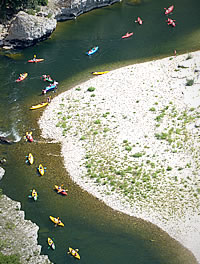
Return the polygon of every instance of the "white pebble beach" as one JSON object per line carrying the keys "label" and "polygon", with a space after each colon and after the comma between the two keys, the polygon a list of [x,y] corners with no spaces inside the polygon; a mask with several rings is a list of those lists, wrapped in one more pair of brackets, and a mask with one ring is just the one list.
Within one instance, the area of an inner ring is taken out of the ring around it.
{"label": "white pebble beach", "polygon": [[185,54],[123,67],[93,78],[55,97],[43,113],[39,121],[43,137],[50,141],[61,142],[65,166],[71,177],[78,185],[114,209],[135,217],[149,221],[162,229],[192,252],[200,264],[200,146],[200,51]]}

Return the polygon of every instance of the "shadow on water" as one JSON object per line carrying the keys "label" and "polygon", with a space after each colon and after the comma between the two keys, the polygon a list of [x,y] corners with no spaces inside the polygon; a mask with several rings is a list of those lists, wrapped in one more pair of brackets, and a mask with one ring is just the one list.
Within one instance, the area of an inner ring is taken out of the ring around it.
{"label": "shadow on water", "polygon": [[[179,54],[199,49],[200,36],[199,11],[200,3],[196,0],[191,0],[189,8],[186,0],[174,0],[175,10],[173,16],[177,21],[177,27],[171,28],[167,26],[163,8],[169,5],[168,1],[148,0],[137,4],[133,1],[127,1],[103,8],[94,10],[75,19],[77,20],[60,23],[50,39],[33,47],[17,52],[8,52],[0,57],[0,135],[8,136],[19,141],[12,145],[2,145],[0,155],[5,156],[9,162],[5,165],[6,173],[0,186],[8,196],[21,202],[27,219],[31,220],[40,226],[39,237],[39,242],[42,246],[42,253],[47,254],[54,263],[58,264],[66,262],[71,263],[75,260],[66,254],[68,246],[80,249],[81,263],[96,263],[100,264],[115,263],[181,264],[195,263],[194,257],[178,243],[157,227],[144,221],[114,211],[98,200],[79,188],[70,178],[64,167],[60,152],[61,146],[57,143],[49,143],[40,136],[40,131],[37,122],[43,110],[29,111],[30,106],[45,100],[45,96],[41,96],[41,91],[47,85],[40,78],[42,74],[49,74],[59,82],[58,93],[68,90],[74,85],[91,77],[91,71],[112,69],[133,63],[172,55],[175,48]],[[69,193],[67,197],[60,196],[53,190],[54,184],[63,184],[68,187]],[[49,219],[49,215],[58,216],[65,223],[65,227],[55,227]],[[39,193],[39,199],[35,203],[27,197],[34,186]],[[22,139],[26,131],[32,131],[35,141],[29,144]],[[56,244],[56,251],[47,250],[47,236],[52,237]],[[39,58],[45,58],[44,62],[36,64],[30,64],[26,61],[35,55]],[[100,47],[99,51],[91,57],[86,56],[85,52],[96,45]],[[31,166],[27,165],[25,161],[29,152],[33,153],[36,162]],[[21,72],[28,72],[28,78],[20,83],[14,83]],[[39,176],[36,169],[41,162],[47,169],[44,176]],[[138,15],[144,19],[144,24],[140,26],[133,22]],[[122,40],[121,38],[127,31],[135,33],[130,39]],[[51,93],[53,98],[57,94]]]}

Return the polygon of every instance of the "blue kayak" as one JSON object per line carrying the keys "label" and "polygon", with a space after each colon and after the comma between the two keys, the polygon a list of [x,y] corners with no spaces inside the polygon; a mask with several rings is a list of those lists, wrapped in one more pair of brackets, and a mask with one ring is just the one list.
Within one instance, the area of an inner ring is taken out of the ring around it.
{"label": "blue kayak", "polygon": [[98,51],[99,47],[97,46],[93,48],[87,52],[86,53],[87,55],[91,55]]}
{"label": "blue kayak", "polygon": [[57,88],[57,86],[53,84],[50,85],[46,87],[46,88],[42,90],[42,93],[45,94],[48,92],[53,90]]}

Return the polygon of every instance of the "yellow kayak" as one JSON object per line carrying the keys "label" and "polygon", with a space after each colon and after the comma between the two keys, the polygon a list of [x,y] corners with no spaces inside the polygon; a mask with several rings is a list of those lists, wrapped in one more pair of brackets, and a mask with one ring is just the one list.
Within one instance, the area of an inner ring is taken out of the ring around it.
{"label": "yellow kayak", "polygon": [[52,239],[48,237],[48,244],[54,251],[55,249],[55,244]]}
{"label": "yellow kayak", "polygon": [[40,164],[38,168],[38,170],[41,176],[43,176],[45,171],[44,172],[44,168],[42,164]]}
{"label": "yellow kayak", "polygon": [[80,256],[77,249],[75,249],[75,250],[70,247],[69,246],[69,250],[68,254],[70,254],[74,257],[78,259],[80,259]]}
{"label": "yellow kayak", "polygon": [[93,75],[100,75],[108,73],[110,71],[105,71],[101,72],[92,72]]}
{"label": "yellow kayak", "polygon": [[36,201],[38,197],[37,191],[34,189],[33,189],[31,194],[33,199]]}
{"label": "yellow kayak", "polygon": [[64,223],[60,222],[62,221],[58,219],[60,218],[56,218],[52,216],[49,216],[50,220],[56,224],[60,226],[64,226]]}
{"label": "yellow kayak", "polygon": [[29,164],[31,164],[32,165],[34,161],[34,159],[32,153],[29,153],[28,158]]}
{"label": "yellow kayak", "polygon": [[35,105],[30,108],[32,110],[38,109],[48,105],[48,103],[46,102],[42,102],[42,103]]}

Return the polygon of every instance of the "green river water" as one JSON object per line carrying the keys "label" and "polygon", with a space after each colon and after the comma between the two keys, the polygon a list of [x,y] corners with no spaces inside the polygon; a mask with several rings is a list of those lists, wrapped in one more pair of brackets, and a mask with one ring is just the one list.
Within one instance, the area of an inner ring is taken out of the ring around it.
{"label": "green river water", "polygon": [[[166,0],[144,0],[137,4],[131,1],[125,1],[101,9],[97,9],[82,15],[75,20],[59,23],[56,30],[49,39],[32,47],[19,51],[5,51],[0,54],[0,136],[7,136],[17,142],[12,145],[0,145],[0,156],[7,158],[7,163],[4,167],[6,172],[0,184],[5,194],[13,199],[21,202],[26,218],[36,223],[40,228],[38,242],[42,247],[42,253],[49,255],[50,260],[57,264],[66,263],[74,263],[75,259],[66,254],[68,247],[79,248],[81,257],[80,263],[95,264],[124,264],[189,264],[196,263],[194,257],[187,250],[161,230],[155,226],[139,219],[133,218],[112,210],[72,182],[64,167],[62,158],[60,154],[61,145],[46,142],[40,135],[40,131],[37,122],[43,110],[30,111],[29,107],[44,100],[41,91],[46,85],[39,77],[43,74],[49,74],[59,82],[58,94],[65,91],[75,85],[91,77],[91,71],[100,71],[109,70],[137,62],[173,55],[174,48],[180,54],[198,50],[200,46],[200,21],[199,17],[200,5],[199,0],[174,0],[175,10],[170,17],[176,20],[177,24],[175,28],[167,26],[166,17],[162,11],[172,3]],[[66,198],[56,194],[53,189],[54,185],[64,183],[68,188],[69,194]],[[60,216],[66,227],[55,227],[49,219],[49,215]],[[39,200],[35,202],[27,198],[30,191],[34,186],[39,193]],[[33,131],[35,141],[31,143],[25,142],[23,138],[26,131]],[[28,166],[25,162],[28,152],[34,153],[35,161],[34,165]],[[99,45],[99,51],[90,58],[84,53],[95,45]],[[48,169],[43,177],[38,177],[37,168],[40,162]],[[21,72],[29,72],[29,77],[21,83],[14,83]],[[44,62],[36,64],[30,64],[26,61],[35,55],[39,58],[45,58]],[[48,236],[52,237],[56,245],[56,251],[48,250],[47,241]],[[123,40],[121,38],[127,31],[135,33],[131,38]],[[133,22],[139,15],[144,21],[142,27]],[[51,93],[52,97],[57,94]]]}

